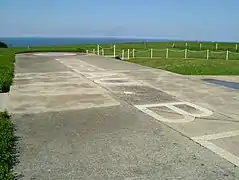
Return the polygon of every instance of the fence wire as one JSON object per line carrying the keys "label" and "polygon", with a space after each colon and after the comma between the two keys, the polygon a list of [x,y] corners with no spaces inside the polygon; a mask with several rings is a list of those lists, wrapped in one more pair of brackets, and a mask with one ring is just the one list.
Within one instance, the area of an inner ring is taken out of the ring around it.
{"label": "fence wire", "polygon": [[98,54],[104,56],[111,57],[118,56],[122,58],[123,59],[142,58],[153,59],[157,58],[182,59],[204,59],[208,60],[212,59],[225,60],[239,60],[239,53],[234,52],[230,51],[222,51],[202,50],[188,50],[190,49],[178,50],[173,48],[163,49],[132,49],[134,48],[128,49],[118,49],[115,45],[110,47],[106,47],[98,46],[94,49],[87,50],[88,53]]}

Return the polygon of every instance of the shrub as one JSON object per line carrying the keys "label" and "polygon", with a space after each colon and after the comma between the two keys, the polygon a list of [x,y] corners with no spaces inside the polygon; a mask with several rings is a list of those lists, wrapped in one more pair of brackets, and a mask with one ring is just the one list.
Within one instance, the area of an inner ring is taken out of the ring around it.
{"label": "shrub", "polygon": [[84,52],[85,54],[86,50],[82,48],[77,48],[77,51],[80,52]]}
{"label": "shrub", "polygon": [[120,56],[116,56],[113,58],[120,60],[121,60]]}
{"label": "shrub", "polygon": [[5,43],[0,41],[0,48],[8,48],[7,44],[5,44]]}
{"label": "shrub", "polygon": [[14,130],[12,122],[10,121],[10,117],[7,112],[0,112],[0,179],[3,180],[12,180],[13,178],[13,174],[11,173],[11,169],[14,163],[14,156],[13,149],[15,141],[14,134]]}

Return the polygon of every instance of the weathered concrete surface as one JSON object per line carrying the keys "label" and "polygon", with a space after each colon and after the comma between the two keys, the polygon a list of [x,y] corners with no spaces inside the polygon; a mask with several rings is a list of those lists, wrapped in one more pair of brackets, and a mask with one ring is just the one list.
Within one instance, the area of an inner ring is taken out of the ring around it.
{"label": "weathered concrete surface", "polygon": [[200,179],[239,179],[239,139],[239,116],[238,112],[239,106],[238,91],[206,83],[191,77],[187,77],[149,68],[112,59],[94,56],[40,57],[19,55],[16,62],[16,73],[10,96],[9,110],[13,115],[13,120],[17,128],[17,135],[22,138],[19,143],[20,152],[19,163],[14,170],[25,179],[128,179],[186,179],[191,180]]}
{"label": "weathered concrete surface", "polygon": [[7,106],[9,98],[9,94],[7,93],[0,93],[0,112],[3,111],[5,111],[7,108]]}
{"label": "weathered concrete surface", "polygon": [[222,80],[224,81],[237,82],[238,84],[239,80],[239,76],[231,76],[233,75],[229,76],[221,75],[217,76],[213,75],[200,75],[196,76],[194,75],[189,76],[194,79],[206,79],[204,78],[213,79]]}

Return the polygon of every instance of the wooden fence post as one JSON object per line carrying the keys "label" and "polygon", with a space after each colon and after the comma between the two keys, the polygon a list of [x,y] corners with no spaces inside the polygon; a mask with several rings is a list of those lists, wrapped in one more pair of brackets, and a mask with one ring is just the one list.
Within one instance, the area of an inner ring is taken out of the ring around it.
{"label": "wooden fence post", "polygon": [[124,59],[124,48],[122,51],[122,57],[121,57],[123,61]]}
{"label": "wooden fence post", "polygon": [[150,57],[152,60],[153,56],[153,49],[150,49]]}
{"label": "wooden fence post", "polygon": [[227,50],[226,53],[226,60],[229,60],[229,50]]}
{"label": "wooden fence post", "polygon": [[208,48],[206,56],[207,60],[209,60],[209,54],[210,52]]}
{"label": "wooden fence post", "polygon": [[166,59],[170,58],[169,57],[169,49],[167,47],[166,52]]}
{"label": "wooden fence post", "polygon": [[185,57],[183,58],[187,59],[187,49],[185,49]]}

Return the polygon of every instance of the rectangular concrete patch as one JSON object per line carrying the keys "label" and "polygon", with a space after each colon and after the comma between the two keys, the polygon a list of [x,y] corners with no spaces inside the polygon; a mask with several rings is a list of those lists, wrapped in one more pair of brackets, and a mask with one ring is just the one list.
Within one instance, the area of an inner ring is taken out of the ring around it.
{"label": "rectangular concrete patch", "polygon": [[106,91],[105,90],[97,86],[91,82],[89,81],[80,81],[77,83],[46,83],[36,84],[20,85],[16,86],[16,85],[11,88],[12,94],[12,96],[21,95],[37,95],[35,94],[42,95],[51,95],[70,94],[96,94],[103,93]]}
{"label": "rectangular concrete patch", "polygon": [[83,94],[79,95],[55,95],[35,96],[23,95],[15,96],[11,96],[10,101],[11,102],[8,108],[11,113],[36,113],[52,111],[60,111],[69,110],[84,109],[96,107],[103,107],[119,105],[120,103],[109,96],[110,95],[104,94]]}
{"label": "rectangular concrete patch", "polygon": [[6,110],[9,99],[9,94],[7,93],[0,93],[0,111],[5,111]]}
{"label": "rectangular concrete patch", "polygon": [[16,62],[16,65],[15,72],[19,73],[23,73],[28,72],[26,73],[33,72],[52,72],[65,71],[70,69],[56,60],[44,57],[45,58],[34,58],[34,62],[32,58],[30,61],[29,59],[23,59],[19,58]]}
{"label": "rectangular concrete patch", "polygon": [[133,104],[147,104],[163,102],[172,102],[176,101],[175,97],[172,96],[159,90],[146,86],[138,86],[133,85],[129,86],[118,86],[110,87],[111,90],[115,93],[121,98]]}

